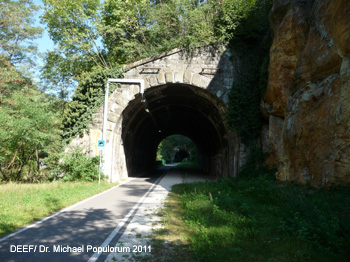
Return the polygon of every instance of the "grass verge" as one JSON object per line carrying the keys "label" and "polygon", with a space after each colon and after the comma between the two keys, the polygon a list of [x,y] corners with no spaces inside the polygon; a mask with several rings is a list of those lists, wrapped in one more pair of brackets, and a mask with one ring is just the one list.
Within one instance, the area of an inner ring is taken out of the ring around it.
{"label": "grass verge", "polygon": [[104,191],[116,185],[103,182],[100,185],[95,182],[51,182],[53,183],[31,184],[18,184],[12,183],[0,185],[0,237],[6,234],[14,231],[19,228],[29,224],[34,221],[39,220],[56,211],[96,194]]}
{"label": "grass verge", "polygon": [[163,213],[163,228],[155,232],[153,236],[152,250],[154,261],[255,261],[271,262],[296,261],[348,261],[350,254],[348,247],[350,246],[350,199],[349,188],[317,189],[290,184],[279,183],[269,176],[262,175],[257,177],[234,179],[224,179],[217,182],[205,182],[190,184],[180,184],[174,186]]}

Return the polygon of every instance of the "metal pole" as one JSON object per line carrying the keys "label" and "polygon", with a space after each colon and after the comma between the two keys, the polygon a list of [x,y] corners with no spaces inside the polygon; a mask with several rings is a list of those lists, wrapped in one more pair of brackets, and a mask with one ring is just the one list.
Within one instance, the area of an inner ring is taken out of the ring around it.
{"label": "metal pole", "polygon": [[108,79],[105,91],[105,95],[104,108],[103,123],[103,127],[102,140],[104,140],[106,144],[106,136],[107,120],[108,103],[109,89],[109,79]]}
{"label": "metal pole", "polygon": [[102,161],[101,160],[102,150],[99,151],[100,155],[99,153],[100,157],[100,162],[99,175],[99,183],[100,185],[101,171],[101,165]]}
{"label": "metal pole", "polygon": [[[107,127],[107,121],[108,105],[109,87],[109,83],[111,82],[116,83],[120,83],[139,84],[140,86],[139,91],[141,95],[141,102],[145,102],[143,94],[144,94],[144,80],[142,79],[122,79],[116,78],[118,79],[112,78],[108,78],[107,81],[105,92],[104,110],[103,115],[103,123],[102,138],[105,142],[105,148],[103,154],[103,160],[105,160],[106,159],[105,154],[106,156],[107,147],[108,147],[106,139]],[[100,161],[100,166],[103,171],[105,171],[105,166],[106,162],[104,162],[103,167]]]}

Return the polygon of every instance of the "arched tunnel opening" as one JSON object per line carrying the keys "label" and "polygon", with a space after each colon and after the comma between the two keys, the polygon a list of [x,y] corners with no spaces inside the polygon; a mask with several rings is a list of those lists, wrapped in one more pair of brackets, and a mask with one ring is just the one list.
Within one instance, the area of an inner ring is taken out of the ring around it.
{"label": "arched tunnel opening", "polygon": [[123,111],[122,136],[127,168],[129,176],[137,175],[141,172],[150,170],[155,168],[157,151],[158,146],[162,140],[171,135],[177,134],[185,136],[192,140],[198,150],[198,167],[203,171],[220,176],[220,169],[218,172],[218,165],[222,165],[222,158],[227,157],[228,151],[227,130],[224,119],[226,111],[226,106],[221,100],[206,90],[195,86],[184,84],[171,83],[146,89],[144,96],[144,102],[138,97],[129,102],[128,106]]}

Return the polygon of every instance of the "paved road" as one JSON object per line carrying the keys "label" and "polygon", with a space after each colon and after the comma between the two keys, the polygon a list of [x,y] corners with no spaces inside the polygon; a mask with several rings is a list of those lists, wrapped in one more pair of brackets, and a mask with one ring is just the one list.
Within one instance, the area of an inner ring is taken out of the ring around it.
{"label": "paved road", "polygon": [[119,239],[115,246],[116,250],[108,255],[105,262],[126,261],[144,261],[143,257],[147,256],[148,261],[161,261],[163,257],[158,257],[157,254],[152,253],[153,248],[151,243],[153,230],[158,230],[163,228],[163,218],[159,212],[160,208],[164,207],[164,202],[167,197],[169,192],[174,184],[185,183],[191,183],[201,181],[212,178],[205,175],[200,172],[195,172],[181,169],[173,168],[162,178],[142,202],[142,206],[137,211],[123,234]]}
{"label": "paved road", "polygon": [[136,178],[128,182],[118,186],[93,198],[67,209],[62,212],[15,235],[5,239],[0,239],[0,261],[9,262],[14,262],[23,261],[27,262],[34,261],[36,262],[47,261],[53,262],[58,261],[62,262],[79,261],[104,261],[109,252],[102,253],[102,255],[96,255],[96,250],[102,246],[114,246],[135,214],[139,205],[150,191],[154,188],[160,177],[166,173],[171,167],[166,166],[146,176]]}

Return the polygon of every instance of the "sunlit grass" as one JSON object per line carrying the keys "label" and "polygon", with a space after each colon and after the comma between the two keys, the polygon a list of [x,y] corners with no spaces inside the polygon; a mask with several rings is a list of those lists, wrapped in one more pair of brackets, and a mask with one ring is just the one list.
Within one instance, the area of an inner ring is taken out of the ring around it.
{"label": "sunlit grass", "polygon": [[51,182],[53,183],[31,184],[20,184],[12,183],[0,185],[0,236],[13,231],[32,222],[43,218],[52,213],[86,198],[103,191],[116,185],[103,182],[100,185],[96,182]]}
{"label": "sunlit grass", "polygon": [[338,188],[330,190],[316,189],[289,184],[282,184],[267,176],[262,175],[247,179],[226,179],[215,182],[205,182],[175,185],[163,213],[163,223],[164,227],[161,231],[154,234],[155,241],[159,247],[154,249],[158,256],[163,256],[160,261],[179,261],[177,255],[169,256],[165,255],[174,250],[181,256],[181,261],[250,261],[255,262],[276,261],[348,261],[349,256],[350,232],[350,201],[349,188]]}

